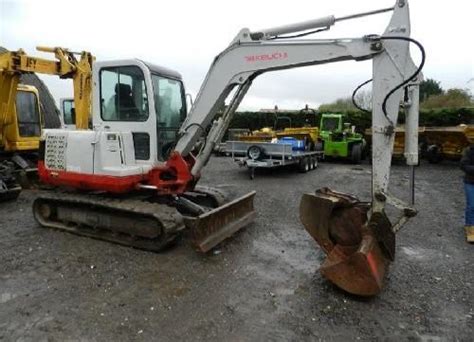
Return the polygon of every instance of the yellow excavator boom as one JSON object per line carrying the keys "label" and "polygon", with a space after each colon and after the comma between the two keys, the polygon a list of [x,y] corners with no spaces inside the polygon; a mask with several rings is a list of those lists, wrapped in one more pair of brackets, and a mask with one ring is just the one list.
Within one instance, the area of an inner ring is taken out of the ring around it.
{"label": "yellow excavator boom", "polygon": [[[52,48],[48,47],[37,47],[38,51],[54,53],[56,60],[50,60],[38,57],[33,57],[28,55],[22,50],[7,52],[0,55],[0,128],[11,120],[11,115],[13,112],[17,86],[19,82],[20,75],[26,73],[32,73],[52,75],[56,75],[63,79],[72,79],[74,88],[74,97],[76,116],[76,129],[87,129],[88,127],[91,104],[92,80],[92,65],[94,58],[90,53],[85,51],[78,53],[72,52],[67,49],[56,47]],[[77,54],[81,57],[76,58]]]}

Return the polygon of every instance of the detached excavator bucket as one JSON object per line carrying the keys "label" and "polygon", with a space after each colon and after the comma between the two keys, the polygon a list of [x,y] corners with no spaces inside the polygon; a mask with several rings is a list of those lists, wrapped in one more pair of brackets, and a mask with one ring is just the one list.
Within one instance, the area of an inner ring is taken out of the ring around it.
{"label": "detached excavator bucket", "polygon": [[193,243],[198,251],[205,252],[210,250],[218,244],[255,220],[256,214],[253,203],[256,192],[252,192],[216,208],[190,220],[186,220],[186,224],[191,230]]}
{"label": "detached excavator bucket", "polygon": [[367,223],[367,213],[370,207],[368,203],[359,201],[356,197],[324,188],[313,194],[304,194],[300,204],[300,218],[305,228],[321,247],[328,256],[320,268],[322,275],[340,288],[350,293],[362,296],[372,296],[377,294],[382,290],[384,277],[395,249],[395,240],[390,223],[384,215],[377,215]]}

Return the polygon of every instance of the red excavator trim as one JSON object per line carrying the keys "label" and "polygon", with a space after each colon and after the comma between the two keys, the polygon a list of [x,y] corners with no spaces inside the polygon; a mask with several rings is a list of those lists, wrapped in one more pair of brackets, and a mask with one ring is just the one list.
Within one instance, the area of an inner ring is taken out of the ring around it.
{"label": "red excavator trim", "polygon": [[157,187],[158,191],[163,194],[177,194],[182,193],[190,189],[190,187],[196,182],[190,171],[195,162],[194,158],[191,154],[187,157],[183,157],[178,152],[174,151],[169,157],[164,167],[160,168],[153,168],[148,175],[148,183]]}
{"label": "red excavator trim", "polygon": [[61,186],[84,190],[94,190],[105,191],[113,193],[124,193],[134,190],[139,183],[143,182],[145,177],[142,175],[135,175],[119,177],[103,175],[86,174],[64,171],[57,171],[47,170],[44,165],[44,161],[40,160],[38,163],[38,172],[40,180],[45,183],[56,186]]}
{"label": "red excavator trim", "polygon": [[54,171],[46,169],[43,159],[38,161],[38,173],[41,181],[47,184],[84,190],[93,190],[104,191],[114,193],[124,193],[139,189],[139,184],[156,186],[157,192],[164,194],[180,194],[190,189],[195,182],[195,180],[190,171],[195,161],[194,157],[190,156],[183,158],[178,152],[173,152],[169,158],[165,166],[154,168],[146,175],[135,175],[118,177],[114,176],[89,174],[65,171]]}

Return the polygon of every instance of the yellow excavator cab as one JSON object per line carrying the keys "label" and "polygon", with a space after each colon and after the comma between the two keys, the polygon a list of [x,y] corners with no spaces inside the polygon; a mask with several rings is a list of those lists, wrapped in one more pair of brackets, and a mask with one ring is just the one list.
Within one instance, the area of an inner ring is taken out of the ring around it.
{"label": "yellow excavator cab", "polygon": [[43,123],[40,107],[38,90],[33,86],[18,84],[16,97],[12,112],[5,116],[7,119],[3,126],[3,130],[0,134],[0,142],[5,152],[30,151],[37,150],[39,146],[39,140],[41,136]]}

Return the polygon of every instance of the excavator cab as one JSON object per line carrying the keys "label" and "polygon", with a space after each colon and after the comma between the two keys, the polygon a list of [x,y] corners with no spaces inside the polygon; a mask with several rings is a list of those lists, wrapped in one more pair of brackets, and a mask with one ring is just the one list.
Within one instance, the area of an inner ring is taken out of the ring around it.
{"label": "excavator cab", "polygon": [[15,104],[13,108],[13,112],[6,114],[7,120],[7,124],[4,125],[2,135],[2,144],[5,152],[11,152],[30,151],[37,150],[39,145],[39,141],[42,131],[42,119],[40,109],[38,90],[35,87],[22,84],[18,85],[15,100]]}
{"label": "excavator cab", "polygon": [[173,71],[137,60],[124,61],[102,62],[96,64],[100,86],[95,94],[100,100],[100,106],[94,102],[95,109],[93,121],[95,127],[107,127],[107,129],[122,131],[126,125],[132,131],[136,159],[151,165],[156,165],[166,161],[177,140],[177,133],[186,116],[186,96],[181,76]]}
{"label": "excavator cab", "polygon": [[33,169],[30,164],[17,153],[28,154],[37,150],[42,131],[42,119],[39,100],[38,91],[34,86],[19,84],[16,88],[14,105],[10,107],[6,106],[3,108],[13,108],[0,115],[5,118],[0,128],[0,201],[13,199],[17,198],[21,191],[21,187],[17,178],[18,175],[17,164],[26,172]]}

